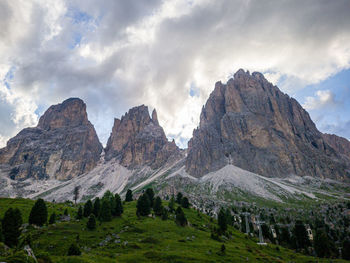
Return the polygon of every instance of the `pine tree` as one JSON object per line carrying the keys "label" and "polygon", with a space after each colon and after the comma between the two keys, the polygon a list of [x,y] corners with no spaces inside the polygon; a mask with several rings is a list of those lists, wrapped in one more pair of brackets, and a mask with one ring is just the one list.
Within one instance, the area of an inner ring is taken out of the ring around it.
{"label": "pine tree", "polygon": [[68,251],[67,255],[70,256],[77,256],[81,255],[81,252],[78,246],[76,245],[78,244],[72,243],[68,250]]}
{"label": "pine tree", "polygon": [[221,208],[218,215],[218,221],[219,231],[220,229],[221,233],[225,233],[225,232],[227,229],[227,220],[225,212],[226,211],[222,208]]}
{"label": "pine tree", "polygon": [[154,197],[154,192],[152,188],[147,188],[145,193],[147,194],[150,202],[150,206],[153,207]]}
{"label": "pine tree", "polygon": [[343,259],[350,260],[350,239],[346,239],[343,243],[342,253],[342,257]]}
{"label": "pine tree", "polygon": [[79,206],[79,208],[77,214],[77,219],[79,219],[79,220],[83,218],[83,211],[82,206]]}
{"label": "pine tree", "polygon": [[109,204],[111,215],[116,216],[116,202],[115,197],[109,190],[107,191],[106,191],[102,199],[102,204],[105,201],[107,201]]}
{"label": "pine tree", "polygon": [[94,202],[93,209],[92,213],[94,214],[96,218],[99,218],[101,207],[101,205],[99,197],[96,197]]}
{"label": "pine tree", "polygon": [[189,201],[187,197],[183,197],[181,203],[182,207],[185,208],[189,208],[189,205],[190,207]]}
{"label": "pine tree", "polygon": [[136,214],[139,216],[147,216],[151,211],[151,207],[148,195],[146,193],[142,195],[141,195],[138,200],[137,203],[137,210]]}
{"label": "pine tree", "polygon": [[158,195],[155,200],[153,209],[155,214],[155,215],[160,216],[161,216],[162,212],[162,202],[160,197]]}
{"label": "pine tree", "polygon": [[128,202],[133,201],[133,199],[132,190],[130,189],[128,189],[126,194],[125,201]]}
{"label": "pine tree", "polygon": [[0,242],[3,242],[3,237],[2,228],[2,224],[0,224]]}
{"label": "pine tree", "polygon": [[90,230],[94,230],[96,227],[96,220],[94,214],[91,214],[88,219],[87,226],[88,229]]}
{"label": "pine tree", "polygon": [[122,198],[118,195],[120,194],[115,194],[115,213],[113,213],[117,216],[121,216],[123,212],[123,207],[121,199]]}
{"label": "pine tree", "polygon": [[291,239],[289,231],[287,227],[283,227],[282,229],[281,227],[281,234],[277,237],[279,237],[279,243],[286,246],[290,245],[291,241]]}
{"label": "pine tree", "polygon": [[50,216],[49,220],[49,224],[54,224],[56,221],[56,215],[54,211]]}
{"label": "pine tree", "polygon": [[18,240],[21,233],[20,228],[22,224],[22,218],[20,210],[16,208],[16,209],[9,208],[5,213],[4,217],[2,221],[2,230],[4,238],[4,242],[6,245],[10,247],[14,247],[18,244]]}
{"label": "pine tree", "polygon": [[317,255],[317,256],[322,258],[325,257],[330,257],[331,253],[331,246],[328,238],[326,233],[320,229],[316,231],[316,233],[314,241],[314,248]]}
{"label": "pine tree", "polygon": [[175,221],[178,225],[182,226],[186,226],[187,224],[187,220],[183,211],[179,206],[176,210],[175,217]]}
{"label": "pine tree", "polygon": [[79,197],[80,187],[81,186],[75,186],[73,192],[73,198],[76,205],[76,203]]}
{"label": "pine tree", "polygon": [[171,198],[168,206],[171,213],[175,211],[175,199],[173,195]]}
{"label": "pine tree", "polygon": [[306,248],[311,245],[310,244],[305,226],[301,220],[297,220],[295,224],[295,226],[293,232],[295,239],[297,247],[297,248],[301,249],[302,248]]}
{"label": "pine tree", "polygon": [[221,254],[223,254],[224,255],[226,251],[226,248],[224,244],[222,244],[221,249]]}
{"label": "pine tree", "polygon": [[83,213],[84,217],[90,217],[88,216],[92,213],[93,207],[91,200],[89,200],[85,203],[84,208],[84,209]]}
{"label": "pine tree", "polygon": [[100,217],[101,221],[102,221],[106,222],[111,221],[112,217],[110,204],[107,200],[103,200],[100,213]]}
{"label": "pine tree", "polygon": [[64,215],[67,216],[69,215],[67,207],[64,211]]}
{"label": "pine tree", "polygon": [[176,200],[177,203],[181,205],[183,196],[181,192],[178,192]]}
{"label": "pine tree", "polygon": [[42,199],[38,199],[35,203],[31,210],[29,218],[29,224],[33,224],[39,226],[43,226],[46,222],[47,224],[48,213],[46,205],[44,200]]}
{"label": "pine tree", "polygon": [[162,212],[161,219],[163,220],[167,220],[168,218],[168,210],[164,207],[162,207]]}

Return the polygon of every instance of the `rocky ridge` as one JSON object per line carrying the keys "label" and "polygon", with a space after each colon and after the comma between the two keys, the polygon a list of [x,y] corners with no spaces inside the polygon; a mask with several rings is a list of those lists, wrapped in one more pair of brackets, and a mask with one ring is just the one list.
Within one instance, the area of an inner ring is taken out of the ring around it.
{"label": "rocky ridge", "polygon": [[0,164],[4,170],[8,168],[10,179],[23,180],[28,178],[41,179],[45,179],[52,178],[60,180],[65,180],[76,177],[91,170],[96,166],[103,148],[99,141],[93,125],[88,120],[85,103],[81,99],[75,98],[70,98],[59,104],[51,106],[41,117],[36,127],[23,129],[14,137],[7,142],[7,146],[0,150]]}
{"label": "rocky ridge", "polygon": [[159,168],[166,163],[169,158],[178,158],[181,154],[179,149],[176,145],[174,141],[169,142],[166,137],[163,128],[159,125],[156,110],[153,110],[152,117],[150,117],[147,106],[142,105],[131,109],[120,119],[115,119],[113,128],[105,150],[105,159],[108,161],[114,158],[118,159],[123,166],[130,168],[142,165],[147,165],[155,169]]}
{"label": "rocky ridge", "polygon": [[308,114],[296,100],[281,92],[278,88],[267,81],[261,73],[255,72],[251,74],[241,69],[225,84],[218,82],[201,112],[199,127],[194,130],[192,139],[188,142],[188,154],[186,162],[186,171],[193,176],[200,177],[210,172],[219,170],[227,164],[231,164],[251,172],[269,177],[285,177],[290,175],[311,176],[341,180],[350,180],[350,162],[342,157],[334,143],[329,143],[318,130]]}

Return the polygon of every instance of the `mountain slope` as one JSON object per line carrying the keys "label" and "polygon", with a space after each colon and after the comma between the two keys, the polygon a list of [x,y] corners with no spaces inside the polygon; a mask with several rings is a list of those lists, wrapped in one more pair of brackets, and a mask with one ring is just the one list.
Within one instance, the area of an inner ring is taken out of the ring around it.
{"label": "mountain slope", "polygon": [[215,88],[202,110],[199,127],[193,132],[193,136],[188,145],[188,156],[186,162],[186,171],[196,177],[200,177],[212,171],[216,171],[228,164],[232,164],[248,171],[269,177],[285,177],[290,175],[307,176],[312,176],[320,178],[329,178],[350,181],[350,159],[343,158],[323,137],[322,133],[319,132],[307,113],[296,100],[281,92],[278,88],[267,81],[261,73],[254,72],[253,74],[240,70],[226,84],[216,83]]}

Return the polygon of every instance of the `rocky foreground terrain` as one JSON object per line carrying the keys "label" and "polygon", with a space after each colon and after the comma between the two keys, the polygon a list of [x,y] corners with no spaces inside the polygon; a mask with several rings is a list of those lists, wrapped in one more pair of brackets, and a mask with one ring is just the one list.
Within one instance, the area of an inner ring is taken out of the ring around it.
{"label": "rocky foreground terrain", "polygon": [[72,191],[77,186],[81,188],[80,200],[86,200],[95,196],[101,196],[107,190],[123,194],[129,188],[139,192],[151,185],[162,196],[175,194],[179,191],[186,193],[200,205],[212,202],[230,202],[235,199],[260,198],[283,202],[292,198],[297,199],[307,198],[316,199],[321,196],[346,197],[349,191],[350,141],[335,135],[323,134],[318,130],[308,114],[297,101],[285,94],[266,80],[262,74],[239,71],[226,84],[216,83],[215,88],[202,110],[199,127],[195,130],[186,150],[179,149],[174,142],[169,141],[158,121],[155,109],[150,116],[147,106],[142,105],[131,109],[119,119],[115,119],[111,134],[105,149],[102,148],[92,124],[88,121],[85,103],[79,99],[69,99],[60,104],[51,106],[40,119],[37,127],[25,129],[9,141],[6,147],[0,150],[0,196],[19,196],[63,201],[72,198]]}

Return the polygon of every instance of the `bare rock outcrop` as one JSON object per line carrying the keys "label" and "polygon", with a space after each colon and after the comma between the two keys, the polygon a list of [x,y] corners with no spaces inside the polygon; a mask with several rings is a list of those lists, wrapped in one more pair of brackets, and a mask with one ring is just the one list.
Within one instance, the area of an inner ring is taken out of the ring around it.
{"label": "bare rock outcrop", "polygon": [[267,81],[261,73],[255,72],[251,74],[240,69],[226,84],[218,82],[201,112],[199,127],[194,130],[192,139],[188,142],[188,154],[186,162],[186,171],[194,176],[200,177],[209,172],[217,170],[229,163],[249,171],[269,177],[284,177],[292,174],[302,176],[312,176],[332,178],[340,180],[350,180],[349,163],[340,156],[337,148],[330,145],[318,130],[308,114],[296,100],[281,92],[278,88]]}
{"label": "bare rock outcrop", "polygon": [[345,138],[338,136],[334,134],[330,134],[324,133],[323,136],[324,140],[333,148],[340,154],[344,156],[342,157],[349,158],[350,161],[350,141]]}
{"label": "bare rock outcrop", "polygon": [[6,147],[0,150],[0,164],[11,167],[9,175],[13,179],[26,179],[28,178],[41,179],[53,178],[63,180],[73,178],[81,174],[89,171],[96,166],[103,148],[99,141],[93,126],[88,120],[85,103],[81,99],[75,98],[70,98],[60,104],[51,106],[40,119],[37,127],[24,129],[18,133],[15,137],[9,140]]}
{"label": "bare rock outcrop", "polygon": [[167,162],[168,158],[175,158],[180,155],[180,151],[174,141],[170,142],[168,141],[164,132],[163,128],[159,125],[156,110],[153,110],[151,119],[147,106],[142,105],[133,108],[120,119],[115,119],[113,128],[105,150],[105,159],[108,160],[115,158],[119,159],[121,164],[129,168],[132,168],[139,165],[148,165],[155,169],[160,167]]}

